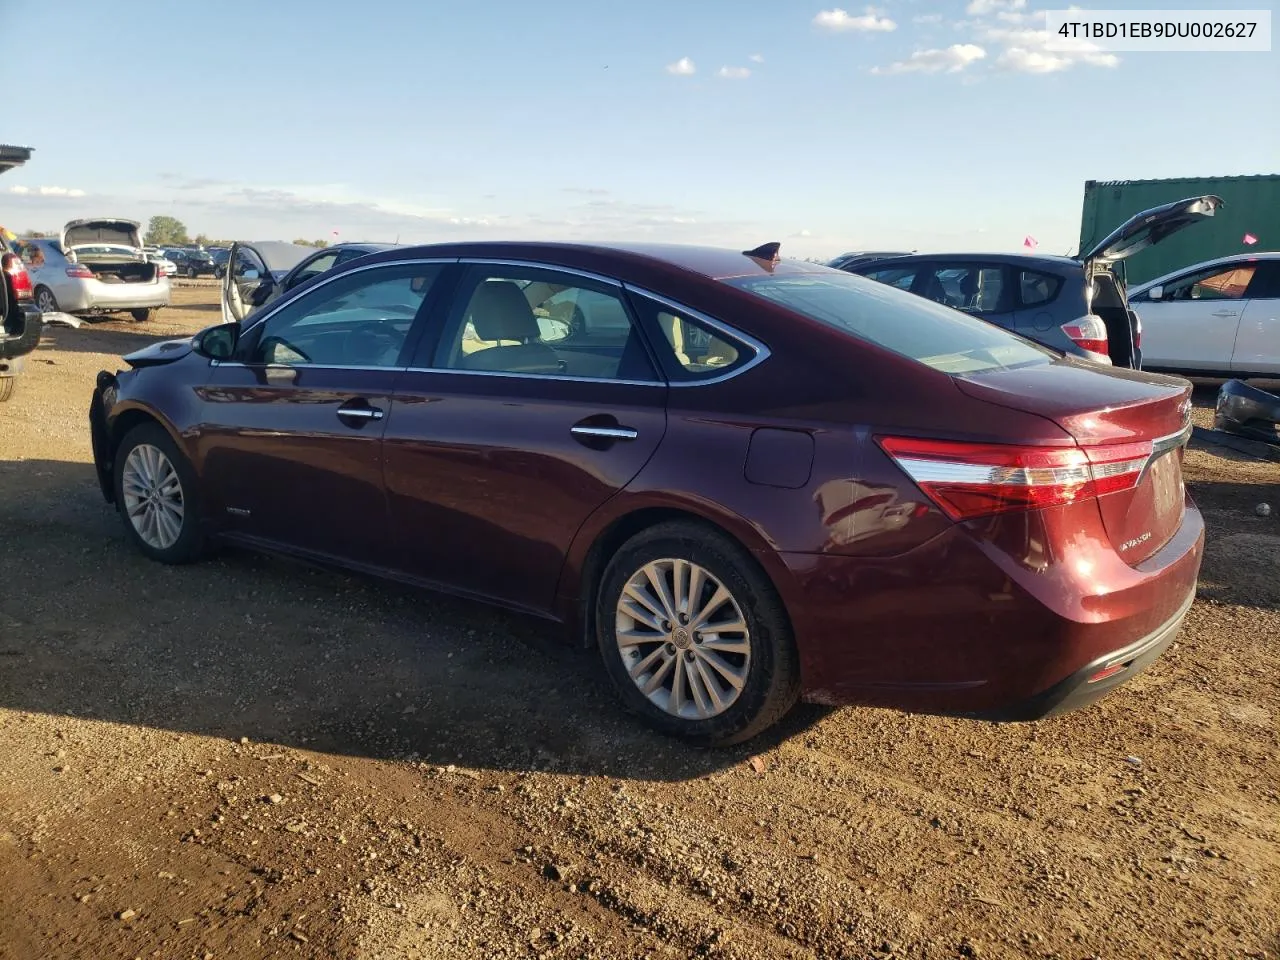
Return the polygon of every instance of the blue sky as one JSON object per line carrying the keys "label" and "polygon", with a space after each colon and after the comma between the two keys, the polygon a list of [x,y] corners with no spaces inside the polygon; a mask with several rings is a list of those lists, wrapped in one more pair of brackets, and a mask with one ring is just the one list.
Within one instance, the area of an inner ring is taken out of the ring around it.
{"label": "blue sky", "polygon": [[[0,179],[0,222],[16,230],[53,228],[80,216],[179,216],[191,230],[222,238],[325,237],[422,242],[456,238],[657,239],[745,246],[779,238],[784,254],[824,256],[862,248],[1015,249],[1031,233],[1043,252],[1065,253],[1076,244],[1084,180],[1280,172],[1280,54],[1149,54],[1046,50],[1042,9],[1066,5],[1022,0],[884,0],[875,4],[761,0],[648,0],[644,4],[569,0],[463,2],[242,0],[138,6],[71,0],[53,3],[0,0],[0,82],[6,90],[0,141],[35,146],[32,162]],[[1131,9],[1173,5],[1123,0],[1109,6]],[[1252,0],[1238,5],[1271,9],[1275,0]]]}

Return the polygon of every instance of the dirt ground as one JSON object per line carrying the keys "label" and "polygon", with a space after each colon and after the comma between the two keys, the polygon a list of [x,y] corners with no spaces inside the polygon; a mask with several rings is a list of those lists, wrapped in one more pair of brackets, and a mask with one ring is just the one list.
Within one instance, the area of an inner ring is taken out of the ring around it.
{"label": "dirt ground", "polygon": [[[885,710],[801,708],[767,740],[726,752],[697,752],[645,732],[618,709],[595,660],[530,621],[458,601],[240,553],[178,570],[150,564],[132,550],[93,480],[86,412],[95,372],[156,337],[183,335],[219,320],[214,291],[207,285],[177,288],[178,304],[147,326],[120,319],[51,330],[0,417],[0,958],[230,958],[693,957],[1231,957],[1280,957],[1280,466],[1198,447],[1187,453],[1187,474],[1211,530],[1200,593],[1181,640],[1144,675],[1086,711],[1031,725],[1004,725],[908,716]],[[1215,391],[1199,390],[1197,420],[1207,425]]]}

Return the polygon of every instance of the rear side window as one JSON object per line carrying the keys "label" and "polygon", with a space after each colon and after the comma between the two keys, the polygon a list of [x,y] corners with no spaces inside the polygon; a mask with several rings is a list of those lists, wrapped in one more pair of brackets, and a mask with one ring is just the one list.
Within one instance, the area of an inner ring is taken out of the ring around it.
{"label": "rear side window", "polygon": [[661,331],[663,341],[655,344],[664,371],[671,382],[694,382],[718,378],[744,367],[754,356],[753,350],[745,344],[736,341],[730,334],[717,330],[673,305],[663,304],[633,293],[631,297],[633,305],[649,325]]}
{"label": "rear side window", "polygon": [[1055,353],[984,321],[905,292],[849,274],[835,272],[797,276],[757,276],[728,279],[726,283],[849,334],[949,374],[966,374],[1048,362]]}
{"label": "rear side window", "polygon": [[1057,296],[1062,284],[1062,278],[1036,271],[1026,270],[1020,270],[1018,276],[1018,284],[1021,306],[1026,307],[1038,306],[1052,302]]}
{"label": "rear side window", "polygon": [[921,296],[949,307],[971,313],[984,313],[999,311],[1004,287],[1004,270],[1000,267],[963,264],[959,265],[944,265],[934,268],[926,268],[915,289]]}
{"label": "rear side window", "polygon": [[1273,261],[1260,261],[1247,292],[1247,296],[1252,299],[1280,299],[1280,260]]}

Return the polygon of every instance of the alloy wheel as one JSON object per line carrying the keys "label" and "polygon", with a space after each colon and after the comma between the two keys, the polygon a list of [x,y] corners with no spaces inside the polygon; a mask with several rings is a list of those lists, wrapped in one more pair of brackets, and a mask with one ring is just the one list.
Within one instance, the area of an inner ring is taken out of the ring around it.
{"label": "alloy wheel", "polygon": [[37,309],[42,313],[53,313],[58,311],[57,302],[55,297],[51,291],[46,288],[42,288],[37,291],[36,300]]}
{"label": "alloy wheel", "polygon": [[750,630],[740,605],[727,587],[703,567],[683,559],[659,559],[645,564],[629,578],[617,602],[615,631],[619,653],[632,680],[649,701],[667,713],[685,719],[704,720],[721,715],[737,701],[748,679],[752,649]]}
{"label": "alloy wheel", "polygon": [[122,488],[125,511],[133,528],[146,544],[156,550],[167,550],[177,542],[182,533],[185,511],[185,500],[180,478],[172,462],[158,447],[146,443],[135,446],[129,453],[122,469]]}

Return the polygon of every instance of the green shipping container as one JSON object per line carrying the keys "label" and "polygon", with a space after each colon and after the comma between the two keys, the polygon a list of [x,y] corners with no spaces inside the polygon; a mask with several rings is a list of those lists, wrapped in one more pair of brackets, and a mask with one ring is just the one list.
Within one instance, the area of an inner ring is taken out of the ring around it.
{"label": "green shipping container", "polygon": [[[1087,251],[1124,221],[1143,210],[1185,198],[1210,194],[1220,196],[1224,202],[1213,218],[1186,228],[1158,244],[1140,252],[1125,261],[1127,283],[1134,285],[1196,263],[1242,252],[1280,250],[1280,174],[1263,175],[1120,181],[1087,181],[1085,187],[1079,251]],[[1246,234],[1258,239],[1254,245],[1244,243]]]}

